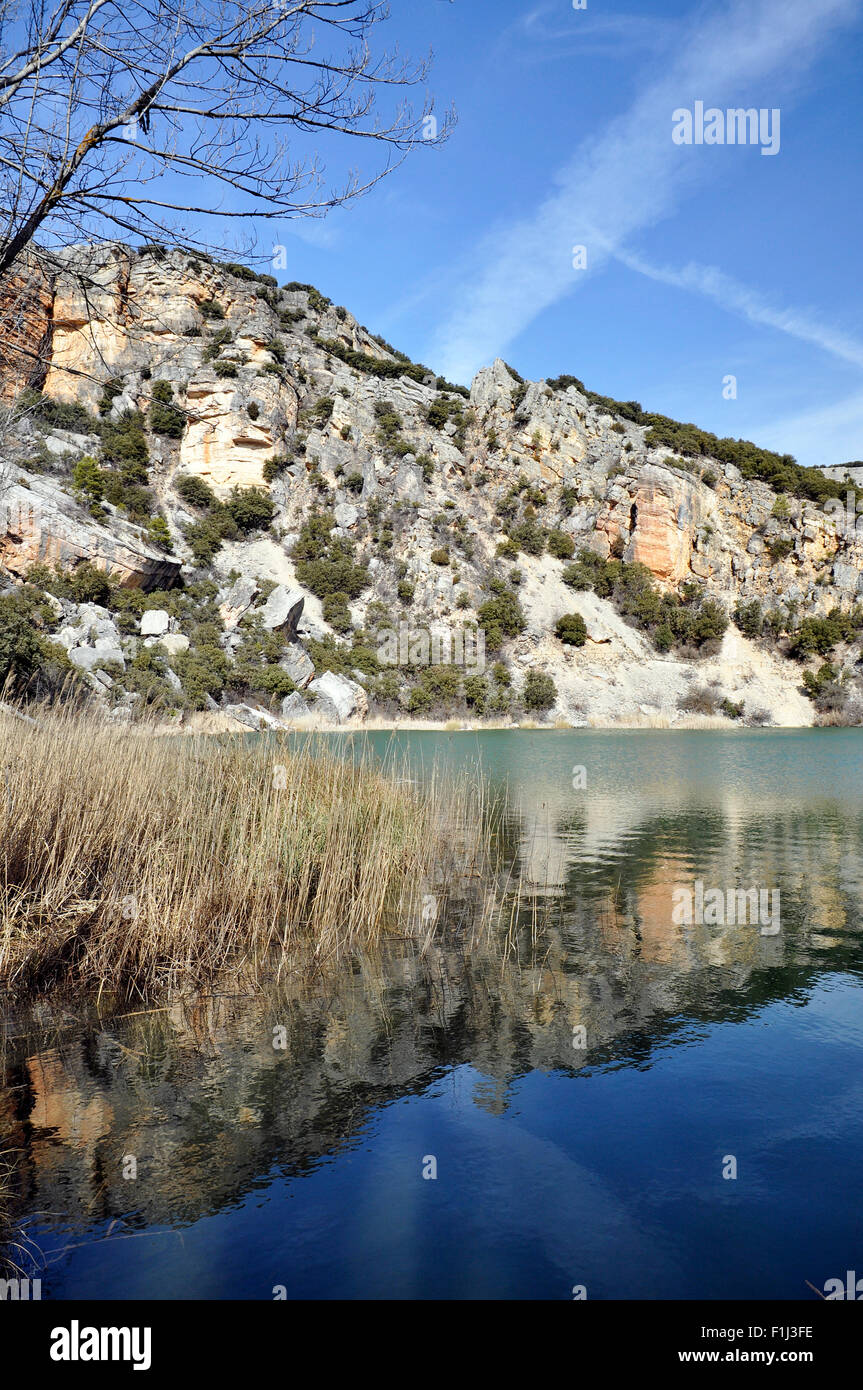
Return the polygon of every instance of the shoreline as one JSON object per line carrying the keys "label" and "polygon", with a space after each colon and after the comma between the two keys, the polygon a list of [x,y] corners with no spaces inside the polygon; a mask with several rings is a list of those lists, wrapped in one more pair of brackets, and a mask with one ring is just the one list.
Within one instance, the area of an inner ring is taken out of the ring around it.
{"label": "shoreline", "polygon": [[622,731],[628,730],[746,732],[801,731],[830,725],[745,725],[722,716],[704,715],[685,715],[676,720],[660,715],[625,717],[615,721],[589,720],[582,724],[574,724],[561,720],[548,723],[526,720],[515,722],[453,719],[445,721],[375,718],[355,722],[335,723],[313,718],[255,729],[221,712],[204,711],[187,716],[182,723],[164,721],[153,725],[139,726],[160,737],[231,734],[274,733],[295,734],[302,733],[343,734],[400,732],[417,733],[565,732]]}

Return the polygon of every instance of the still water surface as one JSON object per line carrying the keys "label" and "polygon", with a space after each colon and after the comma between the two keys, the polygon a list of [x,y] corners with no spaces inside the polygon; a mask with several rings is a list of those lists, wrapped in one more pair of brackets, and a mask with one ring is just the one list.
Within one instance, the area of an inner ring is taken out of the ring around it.
{"label": "still water surface", "polygon": [[[409,757],[415,777],[440,764],[481,769],[509,797],[508,841],[532,897],[553,913],[503,958],[492,946],[466,956],[457,939],[438,943],[423,960],[407,942],[353,963],[323,985],[248,999],[223,997],[128,1018],[98,1018],[82,1008],[7,1014],[0,1063],[0,1148],[20,1149],[15,1208],[42,1275],[44,1298],[271,1298],[278,1286],[291,1298],[571,1298],[577,1285],[591,1298],[815,1298],[810,1288],[863,1263],[863,732],[825,730],[793,732],[508,732],[354,737],[352,747]],[[708,886],[780,888],[781,930],[764,936],[757,926],[675,925],[672,891],[700,879]],[[122,1177],[127,1156],[137,1160],[137,1179]],[[286,1049],[272,1047],[276,1026],[286,1028]]]}

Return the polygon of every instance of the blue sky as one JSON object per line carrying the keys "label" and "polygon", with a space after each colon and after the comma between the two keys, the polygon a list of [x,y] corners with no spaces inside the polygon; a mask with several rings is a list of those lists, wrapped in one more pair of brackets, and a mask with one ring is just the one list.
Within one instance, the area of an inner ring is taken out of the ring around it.
{"label": "blue sky", "polygon": [[[587,0],[587,9],[573,10],[571,0],[396,0],[386,29],[412,57],[434,48],[431,84],[440,111],[453,101],[459,124],[444,147],[418,150],[366,198],[319,221],[273,223],[259,228],[262,249],[275,242],[287,246],[288,269],[279,278],[310,281],[400,348],[457,381],[500,354],[531,379],[571,372],[592,388],[725,434],[748,437],[817,465],[863,458],[863,311],[858,287],[863,203],[863,0]],[[672,139],[672,112],[695,104],[781,110],[781,148],[771,157],[757,145],[676,145]],[[574,245],[587,247],[587,269],[572,269]],[[723,378],[737,377],[737,399],[723,398]]]}

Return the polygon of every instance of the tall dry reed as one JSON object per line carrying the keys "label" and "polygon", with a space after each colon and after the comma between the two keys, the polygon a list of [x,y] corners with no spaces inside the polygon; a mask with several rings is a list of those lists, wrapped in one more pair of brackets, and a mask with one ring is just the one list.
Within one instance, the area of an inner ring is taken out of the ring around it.
{"label": "tall dry reed", "polygon": [[161,739],[139,731],[116,730],[80,715],[47,714],[37,728],[0,714],[0,987],[30,989],[58,983],[92,985],[117,993],[149,996],[161,987],[201,986],[230,965],[254,980],[279,967],[299,949],[319,960],[390,931],[427,933],[437,914],[433,883],[484,879],[490,862],[481,792],[432,779],[421,787],[362,761],[323,752],[296,751],[280,740]]}

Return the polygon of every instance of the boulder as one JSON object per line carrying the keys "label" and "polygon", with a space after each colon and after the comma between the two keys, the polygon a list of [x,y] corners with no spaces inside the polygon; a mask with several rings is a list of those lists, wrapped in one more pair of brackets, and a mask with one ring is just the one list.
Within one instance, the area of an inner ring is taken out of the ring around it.
{"label": "boulder", "polygon": [[239,578],[230,588],[220,591],[218,598],[220,616],[226,629],[234,628],[251,605],[259,590],[256,580],[249,578]]}
{"label": "boulder", "polygon": [[293,692],[284,698],[281,704],[281,714],[283,719],[294,719],[307,717],[311,712],[310,707],[302,696],[297,692]]}
{"label": "boulder", "polygon": [[367,713],[368,707],[366,694],[357,683],[328,670],[308,685],[308,692],[315,697],[314,711],[326,718],[340,723],[354,717],[364,718]]}
{"label": "boulder", "polygon": [[140,620],[140,632],[142,637],[160,637],[169,632],[170,624],[170,616],[167,611],[154,609],[143,613]]}
{"label": "boulder", "polygon": [[168,633],[159,639],[159,643],[168,651],[170,655],[175,656],[188,650],[190,645],[189,638],[183,634],[177,633]]}
{"label": "boulder", "polygon": [[229,704],[224,707],[224,712],[238,722],[251,729],[257,731],[268,728],[273,729],[280,729],[284,727],[281,720],[266,711],[243,704]]}
{"label": "boulder", "polygon": [[97,641],[94,646],[80,646],[72,648],[69,653],[69,660],[77,669],[85,671],[94,671],[99,667],[114,663],[118,664],[125,668],[125,660],[121,649],[103,641]]}
{"label": "boulder", "polygon": [[298,643],[291,643],[279,664],[299,689],[305,688],[313,679],[315,672],[314,664],[304,649]]}
{"label": "boulder", "polygon": [[272,631],[285,630],[287,635],[293,636],[303,609],[305,597],[301,589],[290,589],[283,584],[274,589],[260,610],[261,621],[265,627]]}

